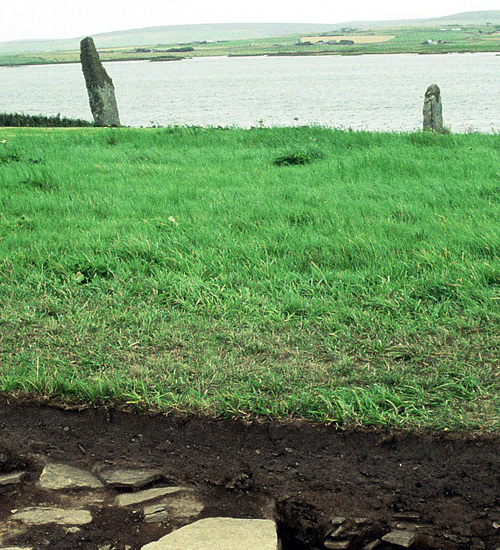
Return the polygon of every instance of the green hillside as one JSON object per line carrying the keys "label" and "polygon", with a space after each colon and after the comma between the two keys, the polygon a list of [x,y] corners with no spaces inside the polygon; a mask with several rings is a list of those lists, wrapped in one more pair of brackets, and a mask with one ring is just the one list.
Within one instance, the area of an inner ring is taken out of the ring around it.
{"label": "green hillside", "polygon": [[[326,33],[347,27],[361,30],[391,27],[425,27],[455,25],[475,25],[500,24],[500,10],[468,12],[433,19],[377,21],[357,21],[326,24],[258,23],[182,25],[152,27],[120,31],[93,35],[100,48],[109,48],[169,45],[183,43],[228,41],[271,38]],[[82,37],[60,40],[25,40],[0,43],[0,55],[4,56],[40,52],[74,51],[79,48],[79,43]]]}
{"label": "green hillside", "polygon": [[[93,35],[96,41],[102,48],[119,47],[166,45],[185,42],[189,43],[197,41],[202,42],[214,42],[224,40],[235,40],[279,37],[283,36],[327,32],[334,28],[328,24],[293,24],[263,23],[249,24],[244,23],[240,24],[210,24],[163,26],[127,30]],[[78,49],[81,37],[62,40],[38,40],[8,42],[0,43],[0,51],[1,55],[20,53],[61,51]]]}

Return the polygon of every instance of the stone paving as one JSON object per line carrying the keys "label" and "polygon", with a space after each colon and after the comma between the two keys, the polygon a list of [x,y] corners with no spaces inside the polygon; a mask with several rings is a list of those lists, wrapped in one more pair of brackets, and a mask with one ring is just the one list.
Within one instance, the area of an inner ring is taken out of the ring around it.
{"label": "stone paving", "polygon": [[[89,471],[58,463],[47,463],[38,479],[30,483],[43,490],[42,494],[55,494],[60,505],[48,505],[45,498],[38,504],[11,510],[4,525],[0,525],[0,550],[33,550],[29,547],[3,546],[13,535],[21,536],[30,528],[55,524],[67,533],[78,533],[81,528],[94,522],[95,506],[132,510],[141,515],[142,521],[148,524],[168,523],[174,518],[187,524],[171,533],[143,546],[141,550],[234,550],[280,550],[275,522],[267,519],[243,519],[216,517],[197,520],[197,516],[205,509],[197,492],[193,487],[163,485],[161,472],[145,469],[95,469]],[[26,472],[14,472],[0,476],[0,488],[17,488],[22,492],[23,484],[30,475]],[[113,545],[101,545],[98,550],[114,550]]]}
{"label": "stone paving", "polygon": [[276,550],[278,546],[276,531],[276,525],[270,520],[250,520],[227,518],[209,518],[201,520],[177,530],[156,542],[144,546],[142,550],[201,550]]}

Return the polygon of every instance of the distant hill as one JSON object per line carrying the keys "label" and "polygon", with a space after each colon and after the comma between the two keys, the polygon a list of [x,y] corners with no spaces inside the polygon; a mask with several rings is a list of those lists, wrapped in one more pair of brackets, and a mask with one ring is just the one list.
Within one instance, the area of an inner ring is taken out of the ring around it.
{"label": "distant hill", "polygon": [[[431,26],[460,25],[500,24],[500,10],[467,12],[439,18],[414,20],[360,21],[345,22],[334,24],[247,23],[237,24],[210,24],[162,26],[113,32],[93,35],[99,49],[133,46],[151,46],[187,43],[198,41],[212,41],[278,37],[290,35],[313,34],[325,33],[347,27],[359,29],[390,27]],[[33,40],[0,42],[0,55],[8,55],[26,53],[77,50],[82,36],[77,38],[56,40]]]}
{"label": "distant hill", "polygon": [[[118,47],[167,45],[203,41],[236,40],[258,38],[269,38],[298,34],[323,33],[337,27],[325,24],[288,24],[266,23],[244,24],[209,24],[162,26],[113,32],[92,35],[99,49]],[[7,54],[41,52],[78,49],[81,37],[72,39],[52,40],[37,40],[6,42],[0,43],[0,54]]]}
{"label": "distant hill", "polygon": [[423,19],[403,20],[364,21],[355,21],[342,23],[340,27],[351,27],[359,29],[364,29],[390,27],[410,27],[433,26],[462,25],[484,25],[489,23],[494,24],[500,24],[500,10],[490,10],[488,11],[465,12],[438,18]]}

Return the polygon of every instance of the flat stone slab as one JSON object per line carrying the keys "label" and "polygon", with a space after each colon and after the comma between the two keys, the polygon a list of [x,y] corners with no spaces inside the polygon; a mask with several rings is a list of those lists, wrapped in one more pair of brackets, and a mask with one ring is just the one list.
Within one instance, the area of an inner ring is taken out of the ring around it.
{"label": "flat stone slab", "polygon": [[89,472],[73,467],[62,464],[48,464],[44,469],[40,477],[39,484],[41,488],[55,490],[69,489],[88,488],[94,489],[103,487],[102,482],[95,476]]}
{"label": "flat stone slab", "polygon": [[0,477],[0,486],[5,486],[17,484],[21,483],[26,474],[25,472],[15,472],[10,474],[2,475]]}
{"label": "flat stone slab", "polygon": [[403,530],[399,531],[393,531],[382,537],[382,541],[406,548],[409,548],[415,541],[415,533],[411,531]]}
{"label": "flat stone slab", "polygon": [[120,495],[115,499],[115,504],[121,507],[131,506],[141,504],[148,501],[160,498],[167,495],[176,493],[182,491],[190,490],[182,487],[164,487],[162,488],[155,488],[133,493],[128,493]]}
{"label": "flat stone slab", "polygon": [[99,477],[103,480],[106,485],[116,488],[126,488],[137,489],[161,479],[161,474],[157,471],[142,469],[107,469],[99,472]]}
{"label": "flat stone slab", "polygon": [[278,550],[278,540],[275,522],[268,520],[242,519],[225,518],[208,518],[183,527],[157,541],[144,546],[141,550]]}
{"label": "flat stone slab", "polygon": [[147,523],[162,523],[167,522],[170,516],[164,504],[160,504],[158,505],[154,505],[146,506],[143,511],[144,515],[144,521]]}
{"label": "flat stone slab", "polygon": [[179,519],[185,519],[195,517],[204,510],[204,506],[193,494],[180,494],[168,499],[168,501],[162,502],[172,518],[173,517]]}
{"label": "flat stone slab", "polygon": [[27,524],[40,525],[54,523],[61,525],[84,525],[92,522],[92,517],[91,513],[85,510],[63,509],[48,507],[35,507],[18,511],[11,516],[11,520],[20,521]]}

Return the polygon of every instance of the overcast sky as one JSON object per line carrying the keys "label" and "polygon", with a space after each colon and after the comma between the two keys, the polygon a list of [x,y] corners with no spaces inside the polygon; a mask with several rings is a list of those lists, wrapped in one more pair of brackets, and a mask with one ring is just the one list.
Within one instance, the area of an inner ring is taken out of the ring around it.
{"label": "overcast sky", "polygon": [[499,0],[353,0],[346,2],[338,0],[118,0],[0,0],[0,41],[37,38],[74,38],[104,32],[154,26],[178,24],[256,22],[331,23],[358,20],[379,20],[436,17],[467,11],[491,10],[500,9]]}

